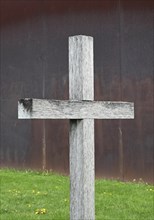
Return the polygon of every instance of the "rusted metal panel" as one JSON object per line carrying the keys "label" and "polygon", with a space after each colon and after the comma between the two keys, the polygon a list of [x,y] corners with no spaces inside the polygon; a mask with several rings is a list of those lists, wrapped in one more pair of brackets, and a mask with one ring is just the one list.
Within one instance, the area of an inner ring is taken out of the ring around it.
{"label": "rusted metal panel", "polygon": [[131,101],[135,103],[135,121],[96,120],[95,125],[96,137],[95,141],[96,149],[96,175],[101,177],[118,178],[129,180],[142,178],[143,180],[153,182],[153,159],[154,135],[153,71],[154,67],[153,50],[154,41],[153,36],[154,29],[153,22],[153,15],[154,5],[153,0],[116,0],[105,0],[99,1],[95,0],[83,1],[49,1],[15,1],[1,1],[1,106],[1,166],[12,166],[22,168],[30,167],[40,169],[44,168],[69,173],[68,162],[69,149],[68,139],[69,123],[62,121],[39,120],[29,121],[23,121],[17,120],[17,100],[21,98],[28,97],[52,99],[68,99],[68,36],[79,34],[92,35],[95,40],[95,100],[112,101]]}
{"label": "rusted metal panel", "polygon": [[[135,119],[132,125],[127,121],[122,122],[123,131],[125,135],[124,136],[124,174],[125,179],[134,178],[134,179],[145,178],[145,176],[147,180],[152,180],[153,176],[153,161],[154,139],[154,120],[153,116],[154,112],[154,107],[153,103],[154,97],[153,90],[154,86],[153,82],[154,60],[153,53],[154,55],[154,40],[153,36],[154,30],[154,22],[153,18],[154,8],[154,2],[150,1],[141,1],[138,6],[137,1],[131,3],[123,1],[122,6],[123,12],[121,20],[122,24],[121,45],[121,70],[123,79],[122,82],[122,95],[124,100],[131,100],[135,102],[136,113],[135,114]],[[135,10],[139,6],[140,11]]]}

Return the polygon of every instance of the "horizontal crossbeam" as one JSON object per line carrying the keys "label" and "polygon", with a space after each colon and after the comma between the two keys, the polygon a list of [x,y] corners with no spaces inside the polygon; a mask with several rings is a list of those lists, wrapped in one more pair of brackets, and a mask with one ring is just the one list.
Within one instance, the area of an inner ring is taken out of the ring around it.
{"label": "horizontal crossbeam", "polygon": [[21,119],[133,119],[134,117],[134,104],[130,102],[122,102],[100,101],[71,101],[73,100],[67,101],[49,100],[43,99],[21,99],[18,103],[18,118]]}

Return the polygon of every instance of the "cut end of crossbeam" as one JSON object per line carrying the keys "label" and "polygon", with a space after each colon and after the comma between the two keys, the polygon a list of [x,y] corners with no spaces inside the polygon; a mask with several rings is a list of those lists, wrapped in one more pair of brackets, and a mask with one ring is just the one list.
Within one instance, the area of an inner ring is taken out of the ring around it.
{"label": "cut end of crossbeam", "polygon": [[26,99],[20,99],[18,102],[18,119],[28,119],[32,117],[30,117],[31,115],[32,110],[32,106],[33,102],[32,99],[28,98],[24,98]]}

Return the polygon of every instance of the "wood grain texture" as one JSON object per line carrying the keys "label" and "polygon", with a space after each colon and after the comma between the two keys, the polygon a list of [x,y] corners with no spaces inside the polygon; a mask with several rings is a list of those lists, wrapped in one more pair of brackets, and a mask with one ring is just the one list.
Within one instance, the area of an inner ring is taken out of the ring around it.
{"label": "wood grain texture", "polygon": [[83,120],[70,120],[70,179],[71,183],[70,184],[70,219],[73,220],[83,219],[84,220],[94,219],[94,214],[95,210],[94,203],[94,119],[85,119]]}
{"label": "wood grain texture", "polygon": [[30,118],[33,119],[133,119],[134,117],[134,104],[129,102],[123,102],[91,101],[74,101],[69,100],[64,101],[54,100],[32,99],[25,99],[25,101],[27,100],[31,100],[31,105],[29,109],[27,109],[23,103],[19,101],[18,106],[18,117],[22,119]]}
{"label": "wood grain texture", "polygon": [[[94,184],[94,119],[84,119],[82,120],[70,120],[70,219],[73,220],[95,220]],[[94,100],[94,85],[93,80],[94,76],[93,69],[93,38],[88,36],[75,36],[69,38],[69,96],[70,100]]]}
{"label": "wood grain texture", "polygon": [[89,36],[84,36],[81,35],[77,36],[69,37],[69,98],[72,100],[94,100],[94,71],[93,58],[93,38]]}

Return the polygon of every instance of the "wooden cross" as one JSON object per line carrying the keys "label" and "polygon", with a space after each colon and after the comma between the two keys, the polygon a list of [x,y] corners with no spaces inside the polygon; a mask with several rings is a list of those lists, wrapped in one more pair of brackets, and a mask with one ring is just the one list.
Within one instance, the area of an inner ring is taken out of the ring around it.
{"label": "wooden cross", "polygon": [[93,38],[89,36],[81,36],[74,36],[69,38],[69,100],[67,101],[32,99],[21,99],[18,103],[18,119],[70,119],[70,132],[69,136],[70,146],[70,220],[95,220],[94,185],[94,119],[134,119],[134,104],[126,102],[112,102],[94,101],[94,84],[93,61]]}

